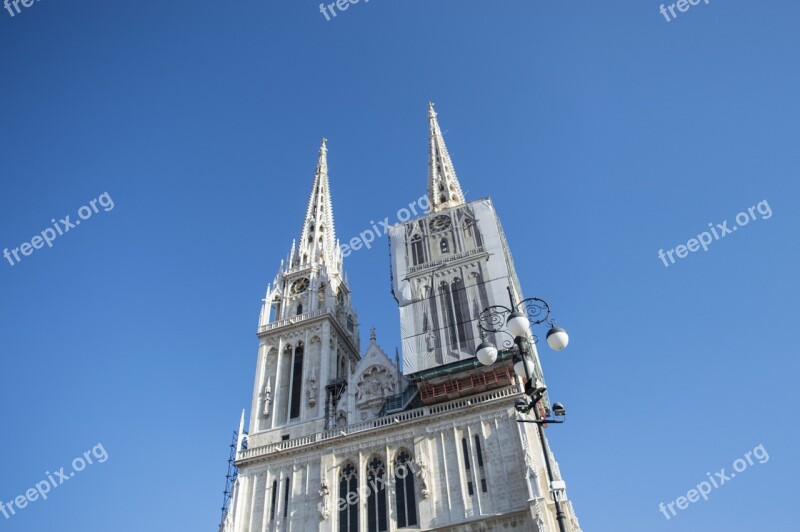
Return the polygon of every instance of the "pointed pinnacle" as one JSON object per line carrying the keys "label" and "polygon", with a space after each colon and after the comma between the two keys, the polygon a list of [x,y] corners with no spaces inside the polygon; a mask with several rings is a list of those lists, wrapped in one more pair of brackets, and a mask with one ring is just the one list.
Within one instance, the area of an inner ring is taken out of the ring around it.
{"label": "pointed pinnacle", "polygon": [[454,167],[445,143],[433,104],[429,102],[429,125],[430,129],[429,146],[428,179],[428,194],[433,212],[463,204],[464,198]]}

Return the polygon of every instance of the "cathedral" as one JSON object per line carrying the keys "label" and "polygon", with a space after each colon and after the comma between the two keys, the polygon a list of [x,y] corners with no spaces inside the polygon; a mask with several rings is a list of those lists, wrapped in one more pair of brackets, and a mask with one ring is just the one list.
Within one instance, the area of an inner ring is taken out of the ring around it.
{"label": "cathedral", "polygon": [[[328,172],[326,140],[322,140],[301,232],[266,292],[257,327],[258,347],[253,395],[246,428],[244,413],[233,449],[220,532],[381,532],[419,530],[458,532],[513,530],[536,532],[581,532],[562,478],[539,425],[520,421],[514,402],[523,395],[526,380],[516,375],[509,344],[479,325],[484,309],[524,298],[500,223],[490,198],[467,201],[462,192],[432,104],[429,108],[428,213],[390,227],[390,278],[398,310],[403,354],[392,357],[378,344],[374,328],[362,349],[358,315],[343,266],[343,254],[336,238]],[[485,340],[503,346],[494,364],[482,365],[476,358],[476,348]],[[544,383],[535,342],[531,337],[531,379]]]}

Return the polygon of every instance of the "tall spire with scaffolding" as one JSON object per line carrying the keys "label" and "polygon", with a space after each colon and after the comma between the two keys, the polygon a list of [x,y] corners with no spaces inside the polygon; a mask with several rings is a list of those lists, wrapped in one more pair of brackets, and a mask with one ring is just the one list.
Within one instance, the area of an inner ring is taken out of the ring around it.
{"label": "tall spire with scaffolding", "polygon": [[433,103],[429,103],[429,115],[430,129],[429,152],[428,187],[428,196],[434,212],[464,204],[464,197],[452,162],[444,140]]}

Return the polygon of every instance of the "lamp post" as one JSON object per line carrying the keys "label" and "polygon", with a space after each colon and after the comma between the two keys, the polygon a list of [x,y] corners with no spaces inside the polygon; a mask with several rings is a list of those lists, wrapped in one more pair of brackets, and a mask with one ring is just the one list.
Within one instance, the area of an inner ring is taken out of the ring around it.
{"label": "lamp post", "polygon": [[[538,379],[532,378],[535,368],[526,347],[531,326],[546,323],[551,326],[546,336],[547,343],[555,352],[563,349],[569,344],[569,337],[565,330],[554,325],[549,304],[540,298],[529,298],[516,303],[510,285],[508,290],[511,307],[497,305],[486,308],[479,317],[479,325],[482,341],[476,350],[476,356],[482,365],[492,365],[498,357],[498,348],[486,339],[486,334],[506,333],[513,337],[513,342],[506,340],[503,345],[508,348],[516,345],[516,352],[514,356],[514,371],[521,378],[525,379],[525,395],[516,400],[515,409],[521,414],[528,414],[533,410],[533,419],[518,419],[517,422],[534,423],[542,446],[549,486],[556,507],[556,517],[560,532],[567,532],[566,517],[555,489],[563,489],[563,481],[554,481],[549,449],[542,426],[551,423],[563,423],[566,411],[562,403],[553,403],[552,416],[540,418],[537,405],[544,397],[546,386]],[[538,339],[533,335],[534,344]]]}

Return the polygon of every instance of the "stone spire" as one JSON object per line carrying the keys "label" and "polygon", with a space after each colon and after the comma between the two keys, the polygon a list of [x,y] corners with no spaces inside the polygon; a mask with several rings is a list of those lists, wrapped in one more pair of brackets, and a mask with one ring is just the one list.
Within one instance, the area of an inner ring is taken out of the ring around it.
{"label": "stone spire", "polygon": [[313,183],[298,247],[297,261],[301,264],[316,262],[323,262],[331,266],[336,266],[339,252],[336,242],[329,183],[327,157],[327,141],[323,137],[320,150]]}
{"label": "stone spire", "polygon": [[428,196],[434,212],[464,204],[464,197],[459,183],[439,125],[433,103],[429,103],[430,138],[429,149]]}

